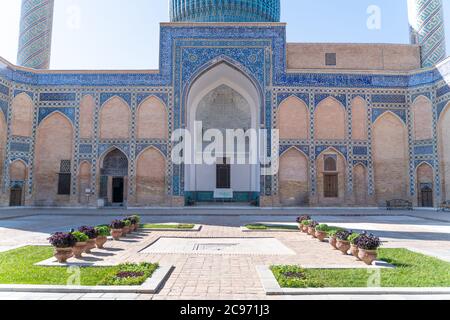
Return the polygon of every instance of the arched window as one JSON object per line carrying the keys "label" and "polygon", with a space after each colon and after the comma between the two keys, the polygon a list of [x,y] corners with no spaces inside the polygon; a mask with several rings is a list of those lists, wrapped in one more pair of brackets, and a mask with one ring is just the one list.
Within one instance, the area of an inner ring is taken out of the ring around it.
{"label": "arched window", "polygon": [[324,158],[324,171],[329,172],[336,172],[337,170],[337,160],[336,156],[332,155],[325,155]]}

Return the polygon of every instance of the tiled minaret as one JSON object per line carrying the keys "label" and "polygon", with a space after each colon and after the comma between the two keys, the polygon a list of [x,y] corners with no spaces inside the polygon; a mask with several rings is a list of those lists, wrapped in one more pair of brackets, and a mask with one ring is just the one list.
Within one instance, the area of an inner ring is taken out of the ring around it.
{"label": "tiled minaret", "polygon": [[442,61],[446,57],[443,4],[441,0],[408,0],[410,27],[411,43],[421,45],[422,67],[430,67]]}
{"label": "tiled minaret", "polygon": [[19,47],[17,60],[17,64],[21,66],[38,69],[48,69],[50,64],[51,48],[54,1],[55,0],[22,0],[21,16],[19,42]]}

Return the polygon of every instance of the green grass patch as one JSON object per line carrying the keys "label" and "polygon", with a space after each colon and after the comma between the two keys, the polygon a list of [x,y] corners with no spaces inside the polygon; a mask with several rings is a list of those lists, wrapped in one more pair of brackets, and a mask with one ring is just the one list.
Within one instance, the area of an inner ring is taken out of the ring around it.
{"label": "green grass patch", "polygon": [[[75,272],[69,272],[69,269],[65,267],[52,267],[34,266],[34,264],[52,257],[54,252],[52,247],[30,246],[21,248],[1,253],[0,254],[0,284],[19,284],[42,285],[67,285],[69,278],[74,276]],[[141,285],[159,266],[155,264],[149,264],[144,266],[138,265],[121,265],[114,267],[84,267],[80,268],[80,284],[84,286],[109,285]],[[118,272],[127,271],[131,268],[134,269],[139,269],[138,272],[144,272],[144,274],[138,273],[142,277],[122,278],[120,282],[116,280]]]}
{"label": "green grass patch", "polygon": [[[380,269],[381,273],[381,287],[450,287],[450,263],[428,256],[417,253],[404,249],[378,249],[379,256],[378,259],[396,266],[396,269]],[[373,269],[306,269],[296,266],[272,266],[271,270],[282,288],[300,288],[367,287],[369,282],[374,276]]]}
{"label": "green grass patch", "polygon": [[288,225],[280,225],[262,224],[249,224],[245,226],[247,229],[254,230],[298,230],[298,226]]}
{"label": "green grass patch", "polygon": [[148,229],[174,229],[189,230],[194,228],[196,226],[193,224],[143,224],[142,223],[141,228]]}

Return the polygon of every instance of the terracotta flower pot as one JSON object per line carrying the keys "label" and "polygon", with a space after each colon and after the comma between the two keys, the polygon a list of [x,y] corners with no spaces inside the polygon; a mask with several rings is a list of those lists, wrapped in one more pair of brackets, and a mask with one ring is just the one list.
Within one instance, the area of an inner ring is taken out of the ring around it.
{"label": "terracotta flower pot", "polygon": [[111,232],[111,236],[112,236],[114,240],[119,240],[122,235],[122,229],[112,229]]}
{"label": "terracotta flower pot", "polygon": [[372,264],[377,258],[377,250],[366,250],[359,248],[358,258],[368,265],[372,265]]}
{"label": "terracotta flower pot", "polygon": [[302,225],[302,232],[304,233],[308,233],[308,226],[304,225]]}
{"label": "terracotta flower pot", "polygon": [[54,255],[58,262],[61,263],[66,263],[68,259],[72,257],[73,255],[73,253],[72,248],[55,248],[55,252]]}
{"label": "terracotta flower pot", "polygon": [[359,250],[357,246],[353,244],[351,244],[351,248],[350,250],[351,254],[359,260],[361,259],[358,256]]}
{"label": "terracotta flower pot", "polygon": [[105,236],[100,236],[96,238],[96,244],[97,248],[101,249],[104,248],[104,245],[107,241],[107,237]]}
{"label": "terracotta flower pot", "polygon": [[308,227],[308,234],[315,238],[315,228],[311,227]]}
{"label": "terracotta flower pot", "polygon": [[336,237],[330,237],[329,240],[330,245],[336,250],[337,250],[337,241]]}
{"label": "terracotta flower pot", "polygon": [[95,248],[96,246],[96,239],[89,239],[87,242],[86,248],[85,251],[87,253],[91,253],[91,250]]}
{"label": "terracotta flower pot", "polygon": [[139,223],[135,224],[135,231],[138,231],[140,227]]}
{"label": "terracotta flower pot", "polygon": [[319,241],[323,242],[326,238],[327,237],[327,233],[323,231],[317,231],[317,229],[315,235],[318,240],[319,238]]}
{"label": "terracotta flower pot", "polygon": [[344,255],[347,255],[349,250],[351,247],[350,243],[349,241],[345,241],[337,239],[337,243],[336,245],[337,249],[341,251]]}
{"label": "terracotta flower pot", "polygon": [[85,250],[87,245],[87,242],[77,242],[73,248],[73,253],[75,257],[75,258],[79,259],[82,258],[82,254]]}
{"label": "terracotta flower pot", "polygon": [[126,235],[130,232],[130,228],[129,226],[125,226],[122,230],[122,236],[126,237]]}

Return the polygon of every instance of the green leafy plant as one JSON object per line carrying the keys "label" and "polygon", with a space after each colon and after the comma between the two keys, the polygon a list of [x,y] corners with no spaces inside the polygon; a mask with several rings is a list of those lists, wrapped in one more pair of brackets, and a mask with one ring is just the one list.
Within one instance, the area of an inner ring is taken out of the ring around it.
{"label": "green leafy plant", "polygon": [[141,217],[138,215],[133,215],[130,217],[134,218],[138,225],[141,221]]}
{"label": "green leafy plant", "polygon": [[111,285],[118,286],[122,286],[124,285],[129,286],[133,286],[140,285],[146,281],[154,272],[158,268],[158,264],[144,263],[139,264],[125,264],[119,265],[116,273],[106,277],[101,281],[100,285],[104,285],[111,286]]}
{"label": "green leafy plant", "polygon": [[124,226],[127,227],[131,226],[131,224],[132,224],[130,220],[123,220]]}
{"label": "green leafy plant", "polygon": [[316,231],[324,232],[328,232],[329,228],[330,227],[326,224],[321,224],[316,227]]}
{"label": "green leafy plant", "polygon": [[312,222],[312,220],[305,220],[300,223],[304,226],[309,226]]}
{"label": "green leafy plant", "polygon": [[107,226],[98,226],[94,229],[97,231],[98,235],[102,237],[106,237],[110,235],[110,228]]}
{"label": "green leafy plant", "polygon": [[358,233],[352,233],[348,238],[348,242],[349,240],[351,244],[355,245],[356,243],[356,242],[361,235]]}
{"label": "green leafy plant", "polygon": [[343,231],[344,229],[336,227],[329,227],[329,230],[327,231],[327,235],[330,237],[334,238],[338,232]]}
{"label": "green leafy plant", "polygon": [[81,232],[77,231],[73,232],[72,233],[72,234],[75,239],[77,243],[83,242],[87,242],[89,239],[89,237],[85,234]]}

